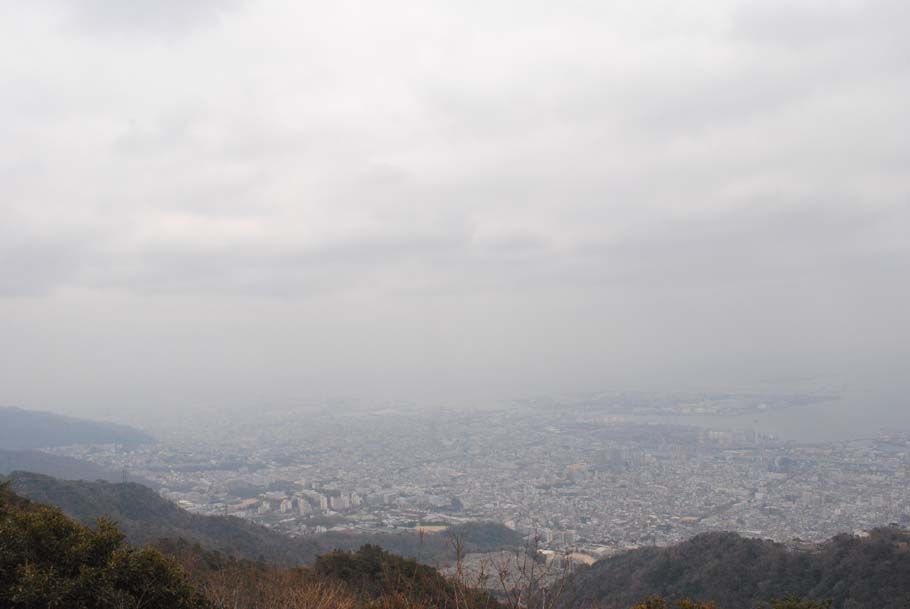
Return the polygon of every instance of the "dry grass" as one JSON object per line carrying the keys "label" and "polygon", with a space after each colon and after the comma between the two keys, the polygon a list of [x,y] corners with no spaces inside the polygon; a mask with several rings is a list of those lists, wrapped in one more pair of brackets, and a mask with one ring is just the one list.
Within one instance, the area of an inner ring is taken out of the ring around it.
{"label": "dry grass", "polygon": [[[465,569],[463,561],[463,545],[460,539],[453,538],[456,561],[452,575],[436,592],[408,579],[402,571],[376,573],[380,591],[377,597],[337,580],[304,568],[292,569],[268,567],[251,563],[228,563],[217,568],[203,564],[199,554],[189,551],[177,558],[194,583],[212,604],[214,609],[557,609],[564,595],[569,562],[545,562],[533,547],[499,555],[494,559],[484,560],[477,571]],[[475,592],[483,588],[497,591],[500,600]]]}
{"label": "dry grass", "polygon": [[249,573],[228,570],[213,573],[200,583],[200,588],[216,609],[354,609],[360,606],[359,599],[340,583],[313,579],[306,574],[290,571],[265,571],[252,578]]}

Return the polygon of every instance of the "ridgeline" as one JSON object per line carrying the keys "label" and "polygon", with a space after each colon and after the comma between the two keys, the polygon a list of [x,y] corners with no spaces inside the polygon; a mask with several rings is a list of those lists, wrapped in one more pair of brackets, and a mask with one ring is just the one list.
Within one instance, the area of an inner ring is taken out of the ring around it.
{"label": "ridgeline", "polygon": [[126,446],[136,446],[155,442],[154,438],[144,432],[128,426],[68,417],[45,412],[26,410],[13,407],[0,407],[0,449],[15,450],[23,450],[80,444],[116,444]]}
{"label": "ridgeline", "polygon": [[733,533],[722,532],[702,534],[675,546],[634,550],[602,560],[576,574],[570,597],[565,600],[563,607],[597,607],[601,609],[623,609],[654,593],[671,599],[710,600],[727,609],[749,609],[766,606],[768,600],[795,596],[822,601],[831,601],[833,609],[907,609],[910,605],[910,533],[901,529],[884,528],[871,531],[868,536],[840,535],[811,549],[796,549],[767,540],[745,538]]}
{"label": "ridgeline", "polygon": [[[811,548],[801,549],[727,533],[708,533],[669,548],[645,548],[606,558],[569,576],[563,596],[516,594],[509,590],[496,598],[415,559],[396,555],[378,545],[391,540],[412,553],[432,554],[433,544],[451,547],[443,535],[430,535],[420,543],[403,535],[341,535],[294,539],[237,518],[192,515],[137,483],[63,481],[35,474],[18,472],[0,486],[0,607],[18,609],[60,607],[89,609],[140,606],[147,609],[182,608],[266,609],[271,607],[357,609],[494,609],[525,598],[544,599],[528,609],[827,609],[907,609],[910,605],[910,533],[896,528],[877,529],[863,536],[841,535]],[[495,524],[460,530],[472,552],[515,541]]]}
{"label": "ridgeline", "polygon": [[242,519],[230,516],[206,516],[193,514],[160,496],[153,490],[137,483],[110,483],[102,481],[61,480],[28,472],[13,472],[9,477],[12,489],[23,496],[58,508],[81,523],[91,526],[100,518],[108,518],[117,523],[129,542],[135,545],[153,544],[162,539],[182,539],[236,558],[287,566],[312,564],[317,556],[337,549],[352,550],[368,544],[380,546],[397,554],[436,566],[450,564],[455,558],[450,536],[459,536],[465,552],[487,552],[521,547],[522,539],[513,531],[497,523],[474,523],[455,526],[444,533],[422,535],[406,532],[393,534],[350,532],[329,532],[311,536],[292,538]]}

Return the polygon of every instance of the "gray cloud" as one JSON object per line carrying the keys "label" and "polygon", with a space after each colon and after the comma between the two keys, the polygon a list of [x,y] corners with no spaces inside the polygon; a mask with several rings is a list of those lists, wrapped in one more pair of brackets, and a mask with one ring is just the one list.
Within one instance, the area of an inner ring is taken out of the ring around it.
{"label": "gray cloud", "polygon": [[[908,43],[902,31],[903,25],[910,16],[910,9],[905,3],[898,0],[868,0],[860,2],[836,3],[810,2],[795,4],[773,0],[769,2],[749,2],[741,4],[734,13],[732,33],[746,39],[772,48],[784,46],[803,51],[821,47],[841,56],[860,51],[860,46],[865,47],[866,53],[883,48],[896,50]],[[896,58],[906,62],[906,58]]]}
{"label": "gray cloud", "polygon": [[61,13],[65,25],[93,36],[127,43],[137,36],[175,40],[198,28],[216,26],[225,13],[240,4],[240,0],[138,0],[131,2],[118,2],[114,0],[41,0]]}
{"label": "gray cloud", "polygon": [[[22,356],[5,372],[6,402],[80,408],[134,400],[139,411],[157,402],[242,402],[268,392],[276,401],[339,394],[412,396],[507,395],[618,384],[702,386],[775,376],[836,375],[906,356],[910,214],[905,115],[910,96],[905,3],[894,0],[818,3],[734,1],[674,2],[462,3],[309,5],[263,2],[46,2],[14,7],[0,29],[0,339],[22,345]],[[95,356],[79,357],[89,343]]]}
{"label": "gray cloud", "polygon": [[15,298],[38,296],[47,296],[58,286],[71,282],[78,272],[82,262],[92,249],[91,241],[84,236],[67,234],[41,234],[14,224],[8,224],[0,228],[0,298],[8,297]]}

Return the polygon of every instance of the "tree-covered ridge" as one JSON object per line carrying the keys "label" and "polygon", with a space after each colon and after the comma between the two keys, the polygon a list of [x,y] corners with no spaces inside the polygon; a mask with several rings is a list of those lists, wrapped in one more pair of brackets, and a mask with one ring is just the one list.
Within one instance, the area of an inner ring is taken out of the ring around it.
{"label": "tree-covered ridge", "polygon": [[122,479],[122,472],[114,471],[89,462],[36,450],[7,450],[0,447],[0,475],[7,475],[16,471],[28,471],[67,480],[99,480],[116,481]]}
{"label": "tree-covered ridge", "polygon": [[[335,551],[318,558],[313,568],[284,568],[236,558],[179,539],[162,542],[159,549],[129,547],[114,523],[102,518],[93,529],[72,521],[60,511],[17,496],[4,484],[0,485],[0,609],[472,609],[555,609],[558,599],[545,595],[521,595],[536,601],[513,606],[509,596],[499,601],[490,593],[469,588],[463,579],[446,577],[433,568],[367,544],[355,552]],[[744,605],[682,600],[666,601],[660,597],[648,597],[646,601],[622,605],[574,598],[571,607],[597,609],[621,606],[626,609],[738,609]],[[907,552],[907,536],[885,531],[877,533],[876,543],[849,548],[845,557],[864,552],[881,566],[881,573],[887,573],[893,557],[878,544],[890,534],[889,542],[899,544],[898,552]],[[790,597],[760,605],[765,609],[830,609],[825,602]],[[898,596],[883,596],[887,603],[855,602],[843,606],[853,608],[906,607]],[[842,549],[846,540],[834,540]],[[893,585],[881,594],[893,593]]]}
{"label": "tree-covered ridge", "polygon": [[593,605],[607,609],[625,608],[650,595],[658,594],[665,598],[710,600],[727,609],[749,609],[766,606],[771,599],[804,598],[821,602],[830,600],[833,609],[907,609],[910,605],[910,533],[897,529],[885,528],[872,531],[868,537],[840,535],[811,550],[797,550],[771,541],[745,538],[733,533],[710,533],[697,536],[686,542],[666,548],[644,548],[601,560],[576,575],[569,604],[575,606]]}
{"label": "tree-covered ridge", "polygon": [[152,443],[156,440],[143,431],[123,425],[72,418],[45,412],[33,411],[10,407],[0,407],[0,448],[14,450],[42,448],[78,444],[107,444],[136,445]]}
{"label": "tree-covered ridge", "polygon": [[336,551],[319,557],[312,570],[319,576],[343,582],[349,587],[368,599],[399,598],[404,603],[430,607],[469,607],[473,609],[492,609],[501,607],[495,598],[486,592],[469,588],[457,580],[444,577],[436,569],[421,564],[414,560],[400,557],[373,545],[365,545],[355,552]]}
{"label": "tree-covered ridge", "polygon": [[[701,602],[684,599],[671,602],[659,596],[653,596],[636,605],[631,609],[719,609],[714,602]],[[818,601],[802,599],[795,597],[789,597],[784,599],[774,600],[764,606],[768,609],[830,609],[831,601]]]}
{"label": "tree-covered ridge", "polygon": [[446,533],[422,535],[414,533],[382,534],[330,532],[314,536],[293,539],[274,531],[235,517],[225,516],[203,516],[190,513],[146,487],[135,483],[117,483],[62,480],[28,472],[15,472],[10,475],[12,487],[16,492],[39,502],[55,506],[80,522],[91,525],[101,516],[115,520],[131,544],[138,545],[153,544],[162,539],[184,539],[231,556],[289,566],[313,563],[318,555],[337,549],[354,550],[366,544],[379,545],[392,552],[436,566],[452,562],[454,558],[449,536],[456,535],[463,541],[465,552],[482,552],[516,548],[522,545],[521,536],[497,523],[470,523],[456,526]]}
{"label": "tree-covered ridge", "polygon": [[284,568],[238,559],[179,540],[160,544],[169,555],[150,547],[135,549],[126,544],[123,536],[112,522],[102,518],[94,529],[74,522],[58,510],[15,495],[6,483],[0,485],[0,607],[7,609],[493,609],[499,605],[488,593],[475,591],[446,578],[434,569],[368,545],[355,553],[335,552],[318,560],[316,568]]}
{"label": "tree-covered ridge", "polygon": [[187,609],[202,609],[209,606],[202,595],[190,584],[183,571],[171,560],[152,548],[134,549],[125,544],[123,536],[111,522],[103,520],[93,529],[77,524],[55,509],[33,503],[15,496],[4,484],[0,489],[0,607],[16,609],[117,609],[128,607]]}
{"label": "tree-covered ridge", "polygon": [[26,472],[14,472],[10,477],[11,487],[19,494],[39,502],[58,507],[69,516],[86,525],[93,525],[100,517],[115,521],[131,544],[138,546],[152,544],[163,538],[184,538],[230,555],[286,565],[302,564],[314,560],[320,549],[316,544],[293,540],[278,533],[234,517],[212,517],[192,514],[160,496],[153,490],[136,483],[117,483],[77,481],[65,481]]}

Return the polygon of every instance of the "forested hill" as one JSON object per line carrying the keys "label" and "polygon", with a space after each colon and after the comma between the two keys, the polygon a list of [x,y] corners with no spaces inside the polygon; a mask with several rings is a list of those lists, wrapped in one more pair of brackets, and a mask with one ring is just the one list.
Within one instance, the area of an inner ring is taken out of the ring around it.
{"label": "forested hill", "polygon": [[769,599],[793,596],[833,601],[832,609],[910,609],[910,532],[896,529],[877,529],[865,538],[848,535],[838,536],[810,551],[795,550],[770,541],[744,538],[732,533],[708,533],[668,548],[644,548],[604,559],[577,574],[569,606],[595,606],[605,609],[624,608],[649,595],[658,594],[668,598],[687,598],[713,601],[726,609],[750,609],[764,606]]}
{"label": "forested hill", "polygon": [[[430,565],[442,565],[454,559],[452,544],[445,534],[421,536],[409,533],[393,534],[376,534],[331,532],[308,537],[292,538],[236,517],[194,515],[158,495],[155,491],[136,483],[116,483],[61,480],[28,472],[13,472],[10,477],[12,489],[19,494],[35,501],[57,507],[80,522],[91,525],[102,516],[116,521],[130,543],[137,545],[156,543],[162,539],[184,539],[235,557],[281,565],[312,564],[317,556],[336,549],[349,550],[368,544],[377,545],[402,556],[416,558]],[[518,534],[494,522],[459,526],[453,532],[461,537],[466,552],[489,551],[516,548],[522,544]]]}
{"label": "forested hill", "polygon": [[79,444],[117,444],[132,446],[154,442],[154,438],[139,430],[126,426],[66,417],[50,413],[26,410],[10,407],[0,407],[0,449],[16,450],[41,448]]}
{"label": "forested hill", "polygon": [[[498,609],[514,605],[497,603],[489,594],[469,588],[463,580],[445,578],[436,570],[368,545],[355,552],[335,551],[317,558],[313,567],[288,569],[232,559],[212,550],[178,541],[159,545],[166,553],[126,546],[114,525],[105,520],[92,530],[71,521],[57,511],[16,495],[0,482],[0,607],[35,609],[42,607],[81,607],[89,609],[141,606],[151,609],[215,609],[228,606],[243,609],[269,609],[275,607],[351,609]],[[604,560],[577,574],[572,597],[555,597],[563,607],[574,609],[719,609],[826,609],[828,603],[797,600],[796,595],[832,600],[834,609],[907,609],[910,605],[908,561],[910,533],[883,528],[864,538],[842,535],[811,551],[796,551],[771,542],[746,539],[728,533],[706,534],[672,548],[639,550]],[[134,522],[136,516],[186,524],[185,518],[200,519],[164,502],[154,501],[154,493],[136,484],[68,483],[46,487],[47,478],[28,474],[14,476],[13,481],[33,491],[37,488],[78,510],[90,511],[111,501],[118,505],[120,522]],[[243,535],[260,528],[224,517],[221,535]],[[541,590],[533,585],[509,591],[510,600]],[[717,604],[680,601],[684,598],[717,600]],[[546,607],[556,607],[545,592],[538,599],[550,599]],[[120,494],[119,502],[105,495]],[[786,596],[793,600],[772,602]]]}
{"label": "forested hill", "polygon": [[100,518],[105,517],[115,521],[130,543],[137,546],[155,543],[163,538],[184,539],[233,556],[254,560],[264,560],[277,564],[300,564],[312,562],[320,551],[319,545],[293,540],[278,533],[235,517],[204,516],[192,514],[160,496],[151,489],[136,483],[117,483],[77,481],[66,481],[28,472],[14,472],[10,477],[11,487],[16,493],[37,502],[57,507],[71,517],[84,524],[93,525]]}
{"label": "forested hill", "polygon": [[[0,475],[7,475],[15,471],[26,471],[33,472],[67,480],[104,480],[113,482],[122,480],[123,473],[102,467],[90,462],[36,450],[10,450],[0,449]],[[147,481],[142,481],[143,484],[152,485]]]}
{"label": "forested hill", "polygon": [[153,609],[341,609],[505,609],[491,595],[446,578],[435,569],[388,553],[374,546],[365,546],[355,553],[336,552],[320,557],[313,568],[286,569],[252,562],[233,560],[213,551],[183,543],[171,544],[169,555],[156,548],[138,548],[127,545],[115,525],[104,519],[93,529],[72,521],[58,510],[18,496],[0,482],[0,606],[4,609],[121,609],[127,607]]}

